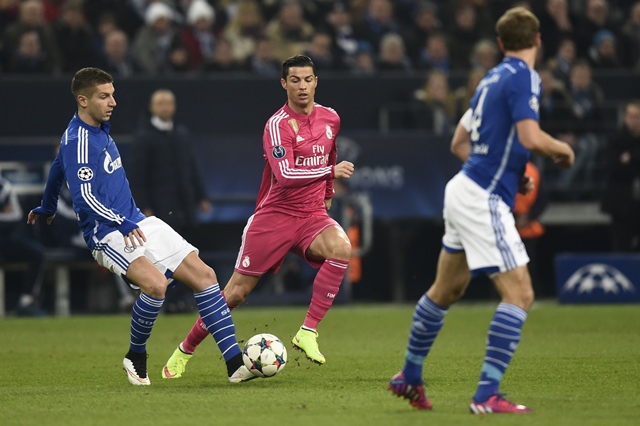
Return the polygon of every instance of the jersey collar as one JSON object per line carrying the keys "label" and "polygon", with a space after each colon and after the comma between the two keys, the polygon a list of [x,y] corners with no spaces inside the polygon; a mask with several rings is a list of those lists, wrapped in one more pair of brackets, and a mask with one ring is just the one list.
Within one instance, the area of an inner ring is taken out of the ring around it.
{"label": "jersey collar", "polygon": [[286,102],[283,108],[286,113],[291,116],[293,116],[297,119],[302,120],[307,120],[307,119],[315,117],[317,109],[314,103],[314,108],[311,114],[309,115],[300,114],[293,111],[288,105]]}
{"label": "jersey collar", "polygon": [[90,131],[93,133],[98,133],[102,131],[103,131],[108,134],[109,134],[110,130],[110,125],[111,125],[110,121],[104,122],[102,123],[98,126],[93,126],[86,123],[81,119],[79,117],[77,113],[77,111],[74,115],[74,116],[73,120],[77,120],[79,122]]}

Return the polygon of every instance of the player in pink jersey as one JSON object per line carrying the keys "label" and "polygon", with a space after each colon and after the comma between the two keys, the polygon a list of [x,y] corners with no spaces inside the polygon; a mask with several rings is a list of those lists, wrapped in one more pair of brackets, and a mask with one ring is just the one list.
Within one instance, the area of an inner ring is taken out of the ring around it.
{"label": "player in pink jersey", "polygon": [[[340,129],[340,118],[334,110],[315,103],[314,98],[318,80],[315,67],[311,59],[303,55],[297,55],[283,62],[281,83],[287,94],[287,102],[267,121],[263,136],[263,151],[265,167],[254,213],[249,219],[242,235],[242,242],[233,274],[223,291],[230,309],[239,306],[255,287],[263,274],[277,272],[290,251],[303,258],[319,271],[313,283],[313,296],[303,325],[292,340],[294,348],[302,350],[311,361],[322,364],[326,361],[318,347],[316,328],[327,312],[338,292],[351,256],[351,244],[344,230],[327,213],[331,205],[334,179],[349,178],[354,171],[354,165],[346,160],[337,164],[336,138]],[[181,376],[197,345],[209,334],[204,327],[200,317],[164,367],[162,373],[163,378],[177,378]]]}

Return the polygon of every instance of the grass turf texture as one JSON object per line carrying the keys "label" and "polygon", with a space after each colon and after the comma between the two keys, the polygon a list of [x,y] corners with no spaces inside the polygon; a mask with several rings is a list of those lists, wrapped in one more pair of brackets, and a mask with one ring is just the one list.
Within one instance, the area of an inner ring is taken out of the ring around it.
{"label": "grass turf texture", "polygon": [[279,376],[238,384],[228,383],[221,357],[211,337],[200,347],[181,379],[165,380],[160,377],[161,367],[190,328],[196,315],[160,315],[148,345],[151,386],[130,386],[120,363],[128,348],[129,319],[126,315],[35,319],[6,319],[0,321],[0,362],[4,369],[0,381],[0,425],[162,425],[166,424],[217,425],[257,424],[338,425],[486,424],[497,425],[636,425],[640,416],[640,308],[636,306],[558,306],[554,304],[535,305],[525,325],[523,340],[500,389],[516,402],[533,407],[534,413],[521,415],[470,416],[467,406],[474,392],[483,355],[487,327],[495,305],[458,305],[452,308],[424,369],[428,395],[435,408],[432,412],[420,412],[410,407],[407,401],[393,397],[386,387],[389,378],[401,368],[413,306],[377,305],[334,307],[321,325],[319,344],[328,361],[323,367],[312,364],[291,347],[290,341],[305,315],[305,308],[242,308],[232,312],[240,340],[261,332],[273,333],[282,339],[289,351],[288,364]]}

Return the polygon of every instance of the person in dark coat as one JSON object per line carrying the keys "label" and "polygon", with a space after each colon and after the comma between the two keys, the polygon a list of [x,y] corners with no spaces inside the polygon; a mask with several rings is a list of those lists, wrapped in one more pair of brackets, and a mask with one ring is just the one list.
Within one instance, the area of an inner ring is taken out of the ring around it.
{"label": "person in dark coat", "polygon": [[612,250],[616,252],[625,252],[636,251],[640,249],[640,100],[632,100],[626,104],[623,128],[608,143],[606,148],[607,168],[608,175],[600,209],[612,216],[611,232]]}
{"label": "person in dark coat", "polygon": [[[197,224],[196,210],[207,215],[213,207],[209,201],[192,147],[188,130],[185,126],[175,123],[176,101],[174,94],[168,89],[159,89],[152,94],[150,102],[150,117],[141,121],[131,148],[132,167],[129,178],[131,188],[140,209],[147,217],[155,216],[163,220],[182,235],[192,235]],[[167,293],[166,308],[168,312],[182,312],[194,309],[195,305],[185,286],[180,284],[177,288]]]}
{"label": "person in dark coat", "polygon": [[176,109],[175,95],[169,90],[161,88],[152,94],[150,104],[150,118],[141,122],[136,134],[135,141],[132,147],[133,168],[130,177],[132,191],[142,212],[147,216],[157,216],[182,234],[196,226],[196,208],[205,214],[212,209],[190,143],[190,136],[186,127],[173,121]]}

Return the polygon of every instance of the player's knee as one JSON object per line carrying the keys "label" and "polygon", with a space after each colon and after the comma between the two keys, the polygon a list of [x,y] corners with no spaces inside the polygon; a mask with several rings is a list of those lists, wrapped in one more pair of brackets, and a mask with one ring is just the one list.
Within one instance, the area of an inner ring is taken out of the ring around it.
{"label": "player's knee", "polygon": [[207,285],[211,285],[213,283],[217,283],[217,276],[215,272],[211,267],[207,266],[202,270],[202,277],[203,283]]}
{"label": "player's knee", "polygon": [[535,299],[535,296],[534,291],[529,285],[529,288],[523,291],[521,295],[520,294],[520,299],[521,307],[526,311],[528,311],[531,307]]}
{"label": "player's knee", "polygon": [[166,291],[168,284],[167,279],[163,280],[150,280],[147,282],[138,284],[141,289],[141,291],[149,296],[157,299],[161,299],[165,297]]}

